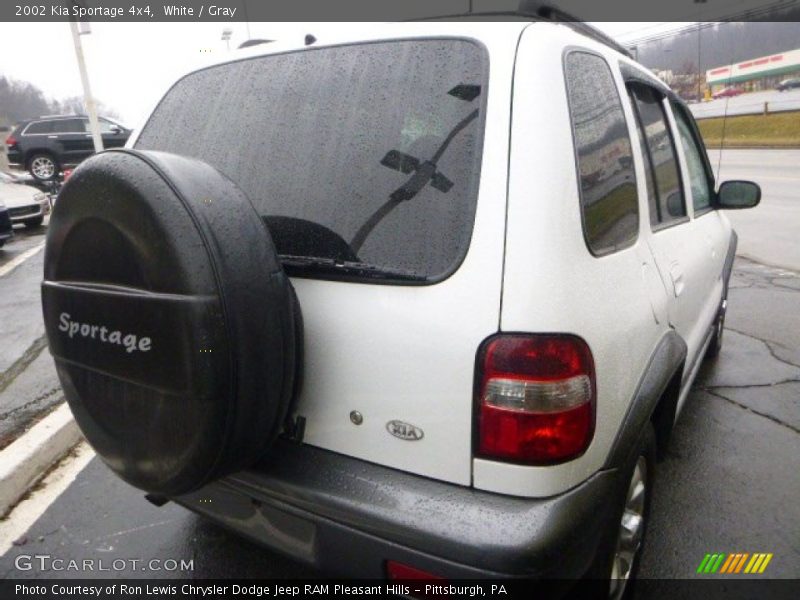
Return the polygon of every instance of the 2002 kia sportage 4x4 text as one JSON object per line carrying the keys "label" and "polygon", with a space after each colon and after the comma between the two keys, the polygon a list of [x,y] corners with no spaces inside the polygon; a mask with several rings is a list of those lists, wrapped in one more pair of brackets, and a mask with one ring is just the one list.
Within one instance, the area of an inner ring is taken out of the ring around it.
{"label": "2002 kia sportage 4x4 text", "polygon": [[528,21],[498,23],[446,22],[389,25],[369,37],[259,45],[186,75],[172,86],[125,149],[108,151],[85,161],[66,183],[52,217],[46,248],[43,306],[49,342],[67,399],[87,439],[110,469],[157,500],[172,499],[272,548],[334,574],[355,576],[606,578],[612,595],[621,595],[636,566],[652,496],[656,454],[663,451],[702,359],[720,349],[736,237],[721,209],[757,205],[760,189],[749,181],[715,185],[705,150],[689,110],[668,88],[603,37],[578,24]]}

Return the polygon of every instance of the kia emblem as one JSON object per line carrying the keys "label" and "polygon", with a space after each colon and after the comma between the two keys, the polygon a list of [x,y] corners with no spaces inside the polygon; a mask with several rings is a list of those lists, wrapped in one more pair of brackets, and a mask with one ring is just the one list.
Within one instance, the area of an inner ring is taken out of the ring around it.
{"label": "kia emblem", "polygon": [[424,436],[423,430],[415,426],[405,422],[397,420],[391,420],[386,425],[387,431],[393,436],[406,441],[416,441],[421,440]]}

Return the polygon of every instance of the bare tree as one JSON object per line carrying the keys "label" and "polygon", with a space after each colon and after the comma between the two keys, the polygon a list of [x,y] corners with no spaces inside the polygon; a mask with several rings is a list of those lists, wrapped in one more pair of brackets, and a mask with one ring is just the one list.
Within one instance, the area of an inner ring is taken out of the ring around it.
{"label": "bare tree", "polygon": [[[83,98],[82,96],[73,96],[61,100],[60,105],[63,113],[86,114],[86,110]],[[95,98],[95,102],[97,109],[99,115],[106,116],[115,119],[119,119],[119,115],[114,109]]]}
{"label": "bare tree", "polygon": [[696,63],[690,60],[685,60],[676,72],[670,84],[672,88],[679,96],[685,100],[695,99],[697,94],[697,82],[699,76]]}
{"label": "bare tree", "polygon": [[[39,88],[28,82],[16,80],[0,75],[0,123],[5,122],[9,124],[13,124],[23,120],[34,118],[47,114],[85,114],[85,109],[82,97],[74,96],[58,100],[47,98]],[[95,100],[99,114],[113,118],[119,118],[118,113],[111,107],[100,101]]]}
{"label": "bare tree", "polygon": [[4,118],[7,122],[11,123],[49,113],[52,109],[52,102],[48,100],[40,89],[30,83],[11,79],[0,75],[0,119]]}

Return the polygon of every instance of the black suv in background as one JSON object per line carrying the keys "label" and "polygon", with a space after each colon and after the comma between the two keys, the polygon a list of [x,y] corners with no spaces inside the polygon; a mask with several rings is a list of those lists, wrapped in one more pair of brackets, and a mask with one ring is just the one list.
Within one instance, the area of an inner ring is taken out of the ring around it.
{"label": "black suv in background", "polygon": [[[94,153],[94,147],[88,117],[79,115],[43,117],[18,123],[6,140],[9,162],[23,166],[39,181],[48,181],[54,179],[63,167],[77,164]],[[104,148],[120,147],[125,145],[130,134],[131,130],[108,118],[98,117]]]}

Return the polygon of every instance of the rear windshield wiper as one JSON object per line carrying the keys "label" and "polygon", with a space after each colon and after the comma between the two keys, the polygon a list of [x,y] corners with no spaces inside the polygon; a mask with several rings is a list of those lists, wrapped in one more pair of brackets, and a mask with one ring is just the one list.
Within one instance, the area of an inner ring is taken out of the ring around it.
{"label": "rear windshield wiper", "polygon": [[282,264],[289,275],[302,275],[312,273],[323,275],[338,275],[351,276],[380,280],[426,281],[428,277],[412,271],[382,266],[378,266],[358,261],[346,261],[321,257],[296,256],[281,254],[279,256]]}

